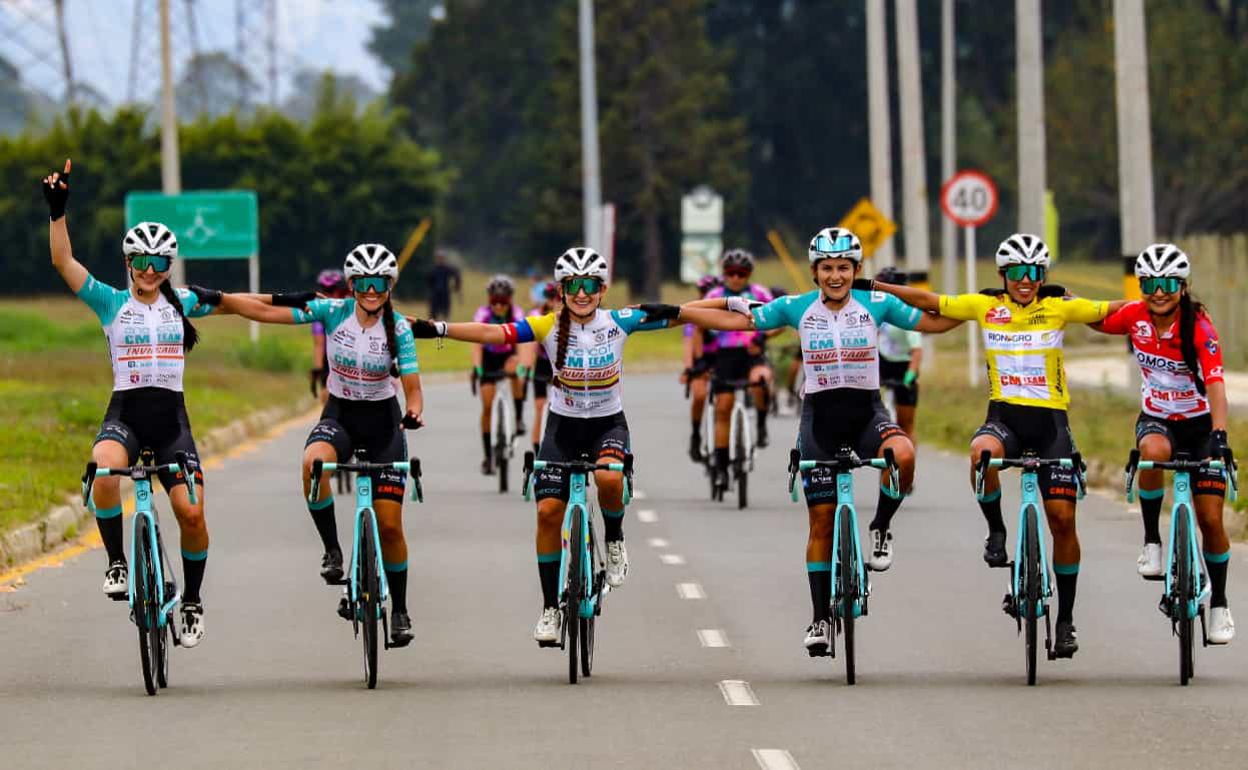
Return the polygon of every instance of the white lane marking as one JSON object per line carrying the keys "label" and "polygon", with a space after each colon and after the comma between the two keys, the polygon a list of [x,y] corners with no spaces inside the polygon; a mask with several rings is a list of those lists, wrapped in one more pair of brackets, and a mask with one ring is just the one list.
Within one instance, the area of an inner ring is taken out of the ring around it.
{"label": "white lane marking", "polygon": [[727,648],[731,646],[728,641],[724,632],[719,629],[699,629],[697,632],[701,646],[708,648]]}
{"label": "white lane marking", "polygon": [[723,680],[717,684],[726,703],[731,706],[758,706],[759,702],[755,696],[748,682],[741,680]]}
{"label": "white lane marking", "polygon": [[648,541],[648,545],[653,548],[660,549],[668,548],[669,543],[666,539],[660,538],[650,538]]}
{"label": "white lane marking", "polygon": [[639,500],[643,500],[647,498],[646,492],[639,490],[635,490],[632,495],[633,498]]}
{"label": "white lane marking", "polygon": [[663,563],[667,565],[674,566],[684,565],[685,561],[684,557],[678,554],[665,553],[660,555],[660,558]]}
{"label": "white lane marking", "polygon": [[640,522],[645,523],[655,523],[658,519],[657,511],[650,509],[642,509],[638,511],[637,517]]}
{"label": "white lane marking", "polygon": [[781,749],[752,749],[752,753],[759,767],[763,770],[800,770],[799,766],[788,751]]}
{"label": "white lane marking", "polygon": [[686,600],[698,600],[705,599],[706,595],[702,587],[699,583],[691,582],[686,583],[678,583],[676,587],[679,597]]}

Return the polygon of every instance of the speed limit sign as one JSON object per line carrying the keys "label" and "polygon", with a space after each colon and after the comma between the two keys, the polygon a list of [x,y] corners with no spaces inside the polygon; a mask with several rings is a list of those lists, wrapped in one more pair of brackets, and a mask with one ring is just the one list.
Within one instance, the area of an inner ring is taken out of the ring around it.
{"label": "speed limit sign", "polygon": [[985,223],[995,215],[998,205],[997,189],[990,178],[980,172],[967,170],[958,173],[944,183],[941,190],[941,205],[945,215],[963,227],[978,227]]}

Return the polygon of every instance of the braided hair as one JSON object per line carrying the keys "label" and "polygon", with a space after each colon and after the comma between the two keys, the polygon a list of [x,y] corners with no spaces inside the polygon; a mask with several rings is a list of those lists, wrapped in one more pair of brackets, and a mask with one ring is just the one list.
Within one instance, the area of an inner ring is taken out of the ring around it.
{"label": "braided hair", "polygon": [[395,317],[395,313],[389,296],[388,295],[382,309],[382,322],[386,337],[388,348],[391,354],[392,359],[391,366],[391,376],[398,376],[397,358],[398,354],[398,349],[396,336]]}
{"label": "braided hair", "polygon": [[173,307],[182,322],[183,328],[183,345],[185,353],[191,351],[199,340],[199,335],[197,330],[186,316],[180,299],[169,281],[165,280],[160,283],[159,288],[160,292]]}
{"label": "braided hair", "polygon": [[556,376],[565,365],[569,341],[571,318],[571,313],[565,301],[561,306],[558,319],[556,356],[554,365]]}
{"label": "braided hair", "polygon": [[1189,290],[1184,286],[1179,302],[1179,326],[1180,348],[1183,359],[1193,377],[1198,393],[1202,396],[1206,396],[1206,386],[1202,374],[1199,370],[1195,339],[1195,330],[1198,317],[1207,315],[1204,305],[1191,297]]}

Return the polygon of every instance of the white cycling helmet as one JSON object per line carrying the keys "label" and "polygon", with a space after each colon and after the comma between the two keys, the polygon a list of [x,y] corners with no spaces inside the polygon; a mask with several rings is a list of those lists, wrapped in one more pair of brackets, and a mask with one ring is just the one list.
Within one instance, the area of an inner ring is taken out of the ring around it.
{"label": "white cycling helmet", "polygon": [[561,282],[566,278],[573,277],[593,277],[598,278],[605,282],[609,276],[609,268],[605,259],[593,249],[585,247],[574,247],[568,249],[557,259],[554,270],[554,279]]}
{"label": "white cycling helmet", "polygon": [[398,265],[396,256],[383,245],[372,243],[365,243],[357,246],[349,253],[344,262],[343,273],[349,283],[354,277],[373,276],[381,276],[389,278],[392,284],[398,280]]}
{"label": "white cycling helmet", "polygon": [[1137,278],[1162,277],[1173,277],[1187,280],[1190,275],[1190,262],[1188,256],[1174,244],[1166,243],[1157,243],[1149,246],[1142,251],[1135,260],[1134,273]]}
{"label": "white cycling helmet", "polygon": [[141,222],[130,229],[123,238],[123,254],[127,257],[138,255],[148,255],[163,256],[174,258],[178,257],[178,248],[176,236],[163,224],[155,222]]}
{"label": "white cycling helmet", "polygon": [[821,230],[811,239],[808,249],[808,257],[811,264],[815,264],[825,259],[834,258],[842,258],[850,260],[856,264],[860,264],[863,258],[862,246],[858,237],[850,230],[838,227],[829,227]]}
{"label": "white cycling helmet", "polygon": [[1040,237],[1034,235],[1022,233],[1017,233],[1010,236],[1000,244],[996,252],[996,264],[999,268],[1003,268],[1014,265],[1036,265],[1047,269],[1050,265],[1050,254],[1048,248]]}

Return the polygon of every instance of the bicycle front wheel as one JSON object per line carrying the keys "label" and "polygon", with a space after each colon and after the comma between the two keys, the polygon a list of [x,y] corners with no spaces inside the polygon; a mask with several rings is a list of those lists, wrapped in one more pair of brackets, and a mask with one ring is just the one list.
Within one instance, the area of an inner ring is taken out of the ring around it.
{"label": "bicycle front wheel", "polygon": [[584,646],[585,639],[578,639],[581,628],[580,606],[584,595],[584,571],[586,567],[583,556],[585,546],[584,517],[579,507],[572,511],[568,545],[569,549],[569,561],[567,575],[565,622],[568,647],[568,665],[569,683],[576,684],[578,680],[578,640]]}
{"label": "bicycle front wheel", "polygon": [[1194,673],[1194,619],[1191,610],[1196,598],[1195,583],[1193,564],[1194,558],[1191,547],[1190,511],[1184,504],[1175,511],[1174,557],[1175,571],[1171,607],[1172,618],[1177,621],[1180,659],[1180,685],[1186,686]]}
{"label": "bicycle front wheel", "polygon": [[1019,596],[1024,614],[1025,648],[1027,680],[1028,686],[1034,686],[1036,679],[1038,650],[1037,627],[1040,602],[1041,570],[1039,555],[1038,513],[1034,506],[1029,505],[1024,514],[1024,547],[1022,576],[1023,580]]}
{"label": "bicycle front wheel", "polygon": [[854,517],[848,507],[843,507],[839,510],[838,576],[839,612],[842,632],[847,684],[854,685],[856,680],[855,642],[855,608],[859,595],[859,585],[857,563],[853,541]]}
{"label": "bicycle front wheel", "polygon": [[736,475],[738,498],[738,509],[745,509],[748,504],[748,485],[749,447],[747,443],[747,436],[746,415],[744,410],[734,410],[735,436],[735,464],[734,471]]}
{"label": "bicycle front wheel", "polygon": [[133,553],[135,579],[133,613],[134,621],[138,629],[140,658],[145,690],[150,695],[156,695],[158,690],[157,672],[160,666],[159,631],[156,580],[153,555],[150,546],[150,519],[142,514],[137,522]]}
{"label": "bicycle front wheel", "polygon": [[509,459],[508,454],[510,449],[507,432],[507,417],[505,400],[506,396],[496,399],[495,417],[496,433],[495,447],[494,451],[499,483],[499,494],[506,493],[508,489],[508,471]]}
{"label": "bicycle front wheel", "polygon": [[360,540],[356,545],[358,551],[357,600],[355,609],[361,613],[365,683],[369,689],[375,689],[378,675],[378,621],[380,597],[378,566],[376,560],[376,537],[373,511],[365,511],[361,525]]}

